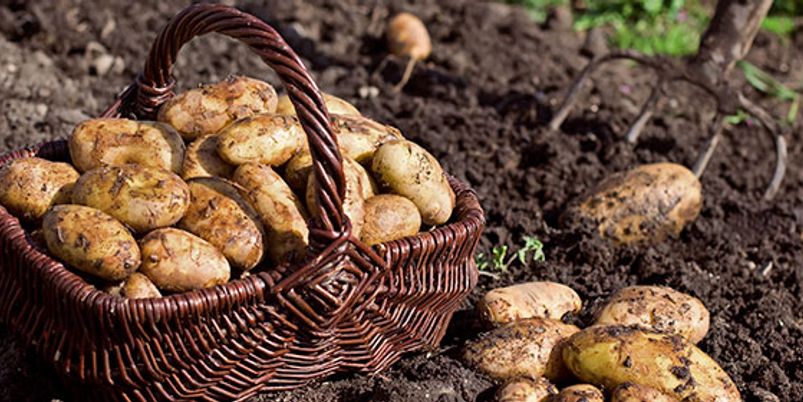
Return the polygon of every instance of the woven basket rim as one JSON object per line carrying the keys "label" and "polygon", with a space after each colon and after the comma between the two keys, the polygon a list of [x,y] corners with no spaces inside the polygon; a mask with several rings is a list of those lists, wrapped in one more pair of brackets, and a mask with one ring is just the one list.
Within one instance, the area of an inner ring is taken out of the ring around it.
{"label": "woven basket rim", "polygon": [[[81,286],[69,286],[59,285],[75,303],[86,307],[102,305],[103,309],[99,312],[111,314],[160,311],[159,318],[170,319],[179,313],[179,304],[194,304],[212,299],[218,299],[213,303],[207,305],[218,306],[218,313],[262,297],[273,285],[275,281],[269,276],[269,269],[219,285],[209,288],[171,294],[157,298],[129,299],[111,295],[95,287],[55,258],[36,247],[30,239],[30,232],[26,230],[19,219],[0,205],[0,238],[6,237],[9,231],[19,230],[25,236],[16,236],[10,240],[13,252],[21,256],[29,254],[28,261],[39,260],[54,263],[49,270],[38,269],[43,264],[36,264],[37,274],[45,281],[53,279],[55,275],[63,275],[75,282],[80,282]],[[400,245],[402,249],[411,247],[410,239],[420,239],[432,236],[448,236],[450,230],[463,230],[467,227],[479,229],[484,226],[485,218],[476,193],[470,186],[447,173],[450,185],[457,195],[453,215],[448,223],[417,234],[400,239],[375,245],[371,248],[387,261],[385,250],[391,245]],[[0,168],[16,159],[27,157],[41,157],[52,161],[54,155],[40,156],[41,148],[67,142],[63,137],[34,145],[13,150],[0,155]],[[249,293],[249,298],[238,300],[235,296],[244,289]],[[283,264],[291,270],[304,265],[301,261],[291,265]]]}

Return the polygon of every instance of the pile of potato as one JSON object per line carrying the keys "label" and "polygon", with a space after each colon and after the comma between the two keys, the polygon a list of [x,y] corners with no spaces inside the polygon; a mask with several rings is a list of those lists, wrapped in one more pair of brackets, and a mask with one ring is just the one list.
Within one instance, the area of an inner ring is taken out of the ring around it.
{"label": "pile of potato", "polygon": [[734,383],[716,362],[694,345],[706,336],[709,326],[709,314],[701,300],[666,287],[650,286],[633,286],[618,290],[596,314],[594,323],[583,330],[560,320],[566,313],[578,313],[582,304],[579,296],[569,287],[549,282],[531,282],[493,290],[487,293],[476,307],[482,321],[494,329],[466,345],[463,356],[466,363],[504,384],[497,391],[497,401],[505,402],[604,402],[607,394],[610,402],[729,402],[742,401]]}
{"label": "pile of potato", "polygon": [[[307,250],[310,220],[318,213],[311,157],[304,131],[287,96],[280,97],[268,83],[244,77],[230,77],[224,81],[184,92],[162,105],[156,122],[121,119],[92,119],[76,126],[68,142],[72,165],[33,157],[14,160],[0,170],[0,204],[30,227],[54,256],[94,280],[108,292],[130,298],[158,297],[164,292],[180,292],[215,286],[257,268],[266,269],[303,258]],[[421,147],[403,138],[401,131],[362,116],[355,107],[342,99],[324,94],[342,155],[346,186],[344,211],[351,221],[352,233],[370,246],[417,234],[422,228],[445,224],[451,217],[456,197],[436,159]]]}

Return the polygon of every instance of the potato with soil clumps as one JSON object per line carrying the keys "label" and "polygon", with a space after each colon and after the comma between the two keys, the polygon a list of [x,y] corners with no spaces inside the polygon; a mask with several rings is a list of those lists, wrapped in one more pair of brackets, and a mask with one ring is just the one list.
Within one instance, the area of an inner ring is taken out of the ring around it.
{"label": "potato with soil clumps", "polygon": [[[362,232],[365,216],[365,201],[375,194],[373,188],[374,184],[370,176],[361,165],[354,161],[344,157],[342,166],[346,181],[346,191],[343,206],[343,211],[350,221],[352,226],[352,233],[359,238]],[[313,217],[319,217],[319,213],[315,190],[314,171],[308,180],[306,192],[306,201],[308,210]]]}
{"label": "potato with soil clumps", "polygon": [[236,120],[262,113],[271,113],[275,111],[277,103],[277,95],[274,88],[266,82],[242,76],[231,76],[223,81],[187,91],[178,95],[165,103],[160,109],[158,115],[158,120],[175,127],[184,139],[191,141],[204,135],[216,133]]}
{"label": "potato with soil clumps", "polygon": [[250,162],[274,166],[282,165],[300,150],[305,143],[305,134],[296,117],[270,114],[263,114],[239,120],[220,132],[218,146],[218,153],[224,161],[233,165],[239,165]]}
{"label": "potato with soil clumps", "polygon": [[370,164],[376,149],[381,145],[387,142],[395,140],[403,140],[404,138],[399,130],[391,126],[382,124],[368,118],[360,116],[334,115],[332,118],[332,126],[335,131],[337,137],[339,148],[344,155],[362,164]]}
{"label": "potato with soil clumps", "polygon": [[251,269],[262,261],[265,250],[264,229],[255,210],[241,195],[244,191],[236,185],[223,179],[215,178],[194,178],[188,182],[191,196],[191,203],[184,218],[179,223],[179,227],[192,233],[208,242],[221,251],[233,267],[246,271]]}
{"label": "potato with soil clumps", "polygon": [[625,383],[616,387],[611,394],[611,402],[681,402],[677,399],[667,395],[653,388],[641,385],[630,383]]}
{"label": "potato with soil clumps", "polygon": [[[341,98],[324,92],[321,92],[326,107],[330,115],[351,115],[360,116],[361,112],[353,105]],[[296,111],[290,100],[288,95],[283,95],[279,97],[275,113],[283,115],[289,115],[296,116]]]}
{"label": "potato with soil clumps", "polygon": [[229,164],[218,155],[219,136],[215,135],[207,135],[194,140],[187,148],[186,155],[182,167],[182,179],[187,180],[197,177],[213,177],[230,178],[236,168]]}
{"label": "potato with soil clumps", "polygon": [[298,198],[280,176],[268,166],[258,164],[248,163],[240,166],[234,174],[233,181],[241,186],[244,190],[244,196],[256,210],[266,230],[267,246],[267,252],[272,261],[277,265],[303,255],[308,245],[309,230],[307,226],[307,214]]}
{"label": "potato with soil clumps", "polygon": [[601,390],[590,384],[577,384],[561,389],[557,395],[549,399],[549,402],[605,402],[604,396]]}
{"label": "potato with soil clumps", "polygon": [[633,383],[648,386],[680,400],[706,402],[732,402],[741,401],[739,391],[727,374],[716,362],[696,347],[679,336],[653,332],[641,327],[613,326],[596,326],[585,329],[569,338],[563,349],[563,357],[566,364],[577,377],[583,381],[611,389],[625,383]]}
{"label": "potato with soil clumps", "polygon": [[658,332],[679,335],[693,343],[697,343],[704,338],[709,328],[710,315],[702,302],[698,299],[666,287],[654,286],[631,286],[620,290],[614,294],[605,306],[597,314],[594,325],[638,325]]}
{"label": "potato with soil clumps", "polygon": [[53,255],[72,267],[103,279],[113,281],[125,279],[140,266],[141,260],[140,250],[136,241],[128,230],[119,222],[110,216],[96,209],[75,205],[59,205],[54,207],[44,216],[43,223],[44,236],[48,248]]}
{"label": "potato with soil clumps", "polygon": [[605,179],[587,196],[569,210],[563,219],[587,219],[594,222],[601,236],[612,239],[620,244],[628,244],[646,241],[651,242],[659,242],[670,236],[677,236],[686,224],[697,218],[702,205],[701,184],[691,171],[680,165],[669,163],[657,163],[640,166],[627,172],[617,173]]}
{"label": "potato with soil clumps", "polygon": [[544,377],[552,381],[559,381],[568,377],[569,373],[562,360],[562,350],[565,339],[580,330],[575,326],[563,323],[559,321],[539,318],[534,318],[514,322],[484,334],[481,338],[468,344],[462,358],[469,364],[492,378],[503,380],[521,376]]}
{"label": "potato with soil clumps", "polygon": [[14,160],[0,169],[0,204],[7,209],[9,213],[24,221],[39,221],[53,205],[64,204],[70,202],[73,187],[80,175],[73,167],[66,163],[52,162],[44,159],[33,157],[28,157]]}
{"label": "potato with soil clumps", "polygon": [[447,178],[437,160],[423,148],[414,143],[404,140],[395,140],[380,145],[375,152],[371,167],[372,172],[382,188],[411,200],[418,208],[424,223],[428,225],[439,225],[447,222],[451,216],[455,205],[455,194],[449,183]]}
{"label": "potato with soil clumps", "polygon": [[284,179],[293,191],[297,194],[305,195],[305,194],[313,164],[312,155],[306,151],[301,151],[294,155],[284,166]]}
{"label": "potato with soil clumps", "polygon": [[553,282],[529,282],[491,290],[477,303],[477,311],[481,319],[489,325],[496,326],[519,320],[538,317],[559,320],[566,314],[570,312],[576,313],[580,311],[582,305],[582,301],[577,293],[567,286]]}
{"label": "potato with soil clumps", "polygon": [[361,236],[361,240],[370,246],[399,239],[417,234],[421,225],[421,218],[417,207],[409,200],[401,196],[389,194],[380,194],[367,199],[365,203],[365,215],[364,224]]}
{"label": "potato with soil clumps", "polygon": [[132,299],[137,299],[161,297],[161,293],[154,283],[145,275],[136,271],[124,282],[119,290],[119,296]]}
{"label": "potato with soil clumps", "polygon": [[173,228],[165,228],[151,232],[141,240],[143,263],[140,271],[145,275],[160,289],[178,292],[207,288],[226,283],[230,277],[230,266],[223,253],[201,238],[184,231]]}
{"label": "potato with soil clumps", "polygon": [[76,126],[69,140],[69,149],[73,164],[81,173],[103,166],[117,166],[129,164],[136,164],[148,167],[165,169],[180,174],[185,152],[185,145],[180,135],[171,127],[162,123],[113,118],[99,118],[85,121]]}
{"label": "potato with soil clumps", "polygon": [[499,402],[546,402],[551,401],[551,397],[557,396],[558,392],[557,388],[546,379],[541,377],[534,378],[524,377],[518,377],[507,382],[496,392],[496,400]]}
{"label": "potato with soil clumps", "polygon": [[157,228],[171,226],[180,221],[189,207],[190,195],[188,186],[180,177],[170,171],[136,165],[125,165],[121,166],[104,166],[86,172],[77,182],[72,195],[73,203],[88,206],[103,211],[129,227],[136,233],[144,233]]}

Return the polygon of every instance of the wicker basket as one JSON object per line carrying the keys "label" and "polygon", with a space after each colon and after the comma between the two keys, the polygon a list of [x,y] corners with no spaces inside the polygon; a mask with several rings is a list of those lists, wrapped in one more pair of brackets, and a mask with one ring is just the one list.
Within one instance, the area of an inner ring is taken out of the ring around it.
{"label": "wicker basket", "polygon": [[[209,289],[144,300],[121,299],[99,291],[38,248],[17,219],[0,206],[0,320],[51,364],[64,379],[68,388],[93,400],[243,400],[259,392],[291,389],[338,372],[374,373],[389,366],[406,352],[438,344],[452,315],[477,282],[477,271],[472,256],[484,225],[484,216],[475,194],[464,184],[450,178],[458,203],[450,223],[425,233],[370,248],[353,237],[341,206],[345,188],[341,157],[321,95],[298,57],[272,28],[257,18],[222,5],[194,4],[173,18],[154,42],[141,75],[103,115],[152,119],[158,107],[173,95],[172,66],[182,45],[199,35],[217,32],[243,41],[280,75],[309,139],[317,181],[316,192],[321,209],[310,235],[313,257],[300,264],[283,266]],[[53,160],[69,160],[65,140],[9,153],[0,159],[0,166],[16,158],[37,156]]]}

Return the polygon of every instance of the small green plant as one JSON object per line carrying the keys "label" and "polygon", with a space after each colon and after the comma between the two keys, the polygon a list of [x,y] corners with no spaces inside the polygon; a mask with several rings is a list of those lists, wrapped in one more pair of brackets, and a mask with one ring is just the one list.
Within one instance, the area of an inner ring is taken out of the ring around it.
{"label": "small green plant", "polygon": [[756,66],[746,61],[742,60],[737,63],[749,84],[759,91],[785,102],[789,103],[789,107],[785,122],[792,124],[796,121],[798,113],[800,101],[800,94],[784,85],[768,73],[762,70]]}
{"label": "small green plant", "polygon": [[567,4],[568,0],[505,0],[505,3],[521,5],[527,9],[529,13],[536,22],[541,23],[545,22],[548,15],[549,10],[555,7],[562,5]]}
{"label": "small green plant", "polygon": [[520,264],[524,265],[531,261],[545,261],[545,255],[543,250],[544,246],[542,242],[535,237],[525,236],[523,239],[523,244],[515,253],[508,255],[509,249],[509,245],[500,245],[492,248],[489,256],[484,253],[478,253],[476,257],[476,262],[479,270],[491,276],[496,276],[487,271],[506,272],[512,264],[518,261]]}

